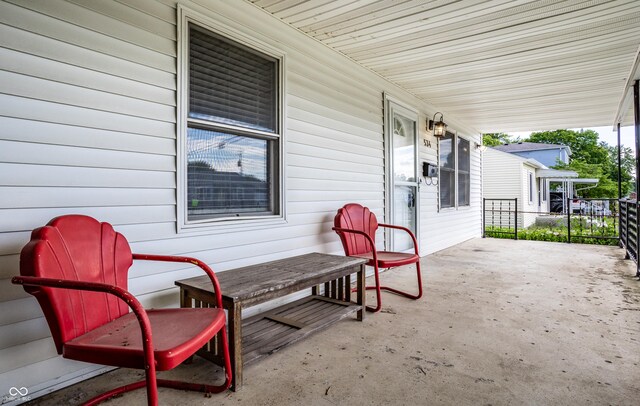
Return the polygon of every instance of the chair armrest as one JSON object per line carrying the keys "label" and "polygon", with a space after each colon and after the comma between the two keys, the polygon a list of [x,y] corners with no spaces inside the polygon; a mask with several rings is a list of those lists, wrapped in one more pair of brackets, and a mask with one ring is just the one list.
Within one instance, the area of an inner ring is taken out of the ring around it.
{"label": "chair armrest", "polygon": [[16,276],[12,278],[12,283],[15,284],[29,286],[40,286],[56,288],[102,292],[112,294],[118,297],[127,303],[131,301],[137,302],[137,299],[128,291],[117,286],[107,284],[103,283],[74,280],[69,280],[53,278],[48,278],[29,276]]}
{"label": "chair armrest", "polygon": [[146,260],[168,262],[179,262],[188,263],[200,267],[209,277],[213,285],[216,297],[217,307],[222,309],[222,296],[218,280],[213,270],[206,264],[194,258],[182,256],[155,255],[151,254],[137,254],[133,253],[133,259],[138,260]]}
{"label": "chair armrest", "polygon": [[141,304],[131,293],[124,289],[119,287],[102,283],[39,277],[27,276],[17,276],[12,278],[12,283],[25,286],[39,286],[55,288],[88,291],[101,292],[113,295],[124,301],[132,310],[138,320],[142,334],[144,352],[148,359],[154,360],[151,324],[144,308]]}
{"label": "chair armrest", "polygon": [[382,227],[396,229],[404,231],[408,233],[413,241],[415,254],[419,255],[417,240],[413,232],[409,229],[405,227],[396,225],[380,223],[378,225]]}
{"label": "chair armrest", "polygon": [[365,237],[366,239],[370,244],[372,248],[373,258],[374,261],[377,262],[377,250],[375,246],[375,243],[371,237],[371,236],[364,232],[363,231],[343,228],[337,227],[332,227],[332,230],[336,231],[338,233],[349,233],[361,235]]}

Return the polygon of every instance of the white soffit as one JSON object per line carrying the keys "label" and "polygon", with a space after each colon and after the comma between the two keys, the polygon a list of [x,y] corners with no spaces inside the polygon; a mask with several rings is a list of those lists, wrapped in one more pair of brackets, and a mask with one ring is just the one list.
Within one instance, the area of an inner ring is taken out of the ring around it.
{"label": "white soffit", "polygon": [[390,80],[438,108],[446,117],[449,113],[483,132],[502,131],[523,131],[612,125],[640,40],[640,0],[347,0],[249,0],[278,18]]}
{"label": "white soffit", "polygon": [[640,46],[636,53],[635,60],[627,77],[627,79],[615,118],[613,125],[614,132],[616,130],[618,123],[621,126],[626,126],[634,124],[633,96],[634,92],[633,88],[634,82],[640,80]]}

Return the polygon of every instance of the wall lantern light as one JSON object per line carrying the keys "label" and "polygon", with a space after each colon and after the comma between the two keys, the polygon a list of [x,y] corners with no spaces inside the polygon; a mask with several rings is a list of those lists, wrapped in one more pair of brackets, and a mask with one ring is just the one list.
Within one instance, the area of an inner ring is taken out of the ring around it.
{"label": "wall lantern light", "polygon": [[[443,113],[439,112],[436,112],[432,120],[428,120],[427,126],[429,131],[433,131],[433,135],[436,137],[444,137],[447,125],[443,120]],[[436,116],[440,113],[440,120],[436,122]]]}

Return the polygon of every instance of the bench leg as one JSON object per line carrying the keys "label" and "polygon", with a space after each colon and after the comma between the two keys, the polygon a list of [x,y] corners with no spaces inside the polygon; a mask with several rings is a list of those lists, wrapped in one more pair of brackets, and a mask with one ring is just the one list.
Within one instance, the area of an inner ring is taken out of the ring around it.
{"label": "bench leg", "polygon": [[231,363],[232,379],[232,383],[230,389],[235,392],[242,387],[243,379],[242,339],[242,325],[241,308],[240,304],[233,304],[226,308],[228,312],[229,347]]}

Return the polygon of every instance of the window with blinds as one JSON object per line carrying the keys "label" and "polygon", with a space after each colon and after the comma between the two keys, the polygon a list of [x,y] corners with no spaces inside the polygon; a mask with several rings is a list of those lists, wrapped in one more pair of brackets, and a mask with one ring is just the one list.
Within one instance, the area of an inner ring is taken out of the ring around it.
{"label": "window with blinds", "polygon": [[457,136],[457,156],[458,165],[457,170],[458,188],[457,186],[458,194],[458,206],[466,206],[470,205],[470,141]]}
{"label": "window with blinds", "polygon": [[279,214],[279,121],[279,60],[245,45],[193,24],[189,22],[188,77],[188,104],[186,141],[187,181],[186,193],[187,221],[199,221],[243,218]]}
{"label": "window with blinds", "polygon": [[460,137],[451,132],[447,132],[444,136],[439,139],[439,194],[440,208],[452,208],[470,205],[470,172],[471,168],[470,161],[470,141]]}
{"label": "window with blinds", "polygon": [[440,198],[440,208],[446,208],[455,207],[455,181],[456,159],[456,152],[454,146],[454,134],[447,131],[444,136],[440,138],[439,145],[439,170],[440,178],[438,184],[439,184]]}

